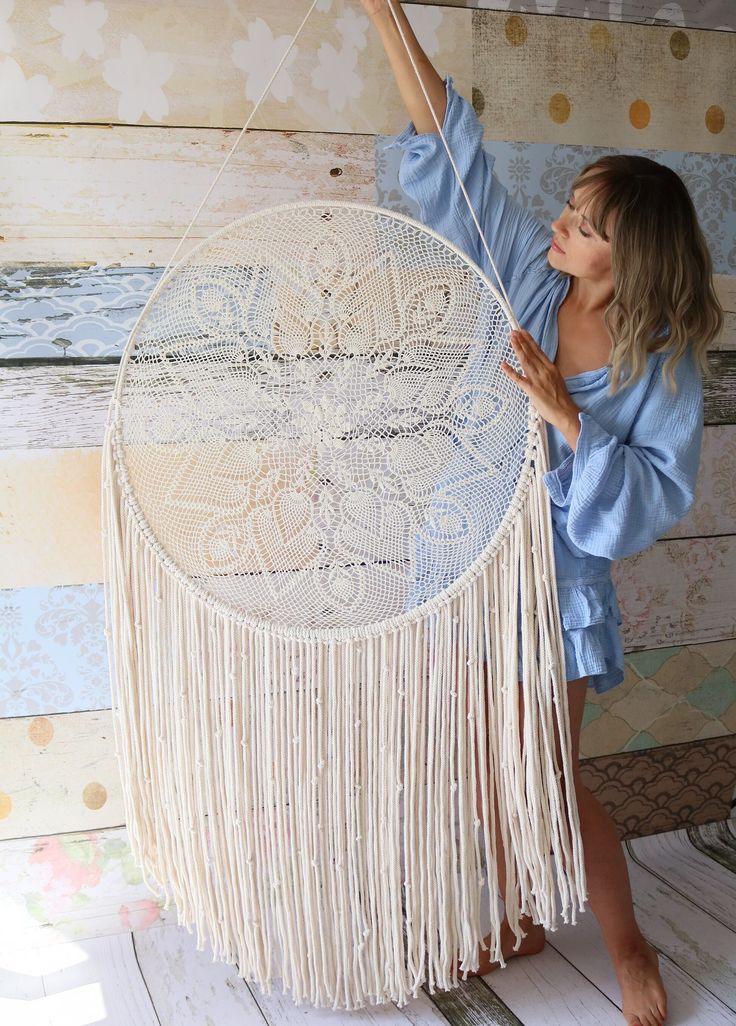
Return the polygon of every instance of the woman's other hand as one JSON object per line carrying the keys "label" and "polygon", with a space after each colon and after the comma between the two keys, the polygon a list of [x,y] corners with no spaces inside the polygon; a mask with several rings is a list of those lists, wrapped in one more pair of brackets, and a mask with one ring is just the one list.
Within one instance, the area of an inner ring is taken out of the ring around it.
{"label": "woman's other hand", "polygon": [[505,374],[525,392],[543,419],[557,428],[575,451],[580,430],[579,414],[581,410],[573,401],[567,389],[565,380],[558,368],[545,354],[529,332],[520,329],[511,332],[510,340],[522,370],[521,375],[503,360],[500,365]]}

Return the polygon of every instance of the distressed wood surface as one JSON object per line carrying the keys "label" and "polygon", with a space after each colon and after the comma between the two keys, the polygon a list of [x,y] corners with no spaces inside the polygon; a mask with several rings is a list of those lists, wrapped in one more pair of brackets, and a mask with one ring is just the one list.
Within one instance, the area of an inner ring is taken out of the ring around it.
{"label": "distressed wood surface", "polygon": [[732,873],[736,875],[736,846],[733,841],[736,834],[736,819],[731,819],[723,822],[711,823],[703,827],[687,828],[687,835],[692,844],[700,851]]}
{"label": "distressed wood surface", "polygon": [[[119,358],[127,343],[130,333],[162,273],[163,267],[69,267],[61,265],[34,265],[0,264],[0,306],[3,316],[0,326],[0,367],[7,361],[20,359]],[[724,329],[711,348],[716,351],[736,351],[736,314],[733,310],[736,278],[717,274],[714,278],[716,290],[726,312]]]}
{"label": "distressed wood surface", "polygon": [[[269,1021],[259,1007],[260,991],[256,984],[248,984],[238,975],[234,966],[214,960],[209,942],[198,952],[195,933],[190,934],[182,927],[171,925],[160,929],[135,931],[133,936],[138,966],[155,1006],[160,1026],[223,1026],[236,1023],[240,1026],[260,1026]],[[306,1009],[292,1006],[301,1019]]]}
{"label": "distressed wood surface", "polygon": [[612,564],[611,572],[623,618],[622,635],[625,648],[655,649],[668,645],[685,645],[736,637],[736,610],[732,598],[736,590],[736,535],[715,537],[659,541],[643,552]]}
{"label": "distressed wood surface", "polygon": [[[624,150],[631,147],[666,148],[677,138],[680,149],[698,152],[732,154],[736,145],[736,123],[724,113],[732,111],[736,100],[736,65],[733,59],[733,40],[730,34],[691,30],[674,41],[670,28],[619,23],[597,24],[586,19],[573,20],[519,15],[512,21],[502,12],[476,11],[473,17],[473,51],[474,85],[484,102],[481,119],[491,138],[611,147]],[[716,123],[713,116],[714,107],[720,112]]]}
{"label": "distressed wood surface", "polygon": [[2,806],[6,814],[0,821],[0,839],[117,826],[124,823],[121,782],[115,758],[111,711],[103,710],[48,717],[0,719],[0,788],[4,796]]}
{"label": "distressed wood surface", "polygon": [[[61,361],[33,360],[0,361],[0,450],[95,447],[102,444],[108,408],[118,369],[118,361],[114,358],[77,359],[69,357]],[[704,439],[701,474],[704,496],[713,496],[708,486],[711,474],[706,462],[712,450],[714,459],[723,460],[724,452],[714,453],[720,444],[731,448],[729,428],[736,423],[736,351],[730,353],[712,352],[708,357],[714,376],[704,379],[704,420],[707,436],[709,427],[718,428],[712,432],[714,441],[711,445]],[[719,473],[727,472],[732,453],[724,455],[727,463]],[[712,528],[714,532],[726,533],[726,529]]]}
{"label": "distressed wood surface", "polygon": [[11,951],[159,927],[177,922],[175,908],[164,910],[161,901],[144,884],[140,870],[133,861],[125,826],[0,840],[0,903],[3,925],[0,935],[0,951],[4,960]]}
{"label": "distressed wood surface", "polygon": [[627,843],[630,856],[643,868],[661,878],[665,878],[671,886],[696,904],[715,920],[732,929],[736,928],[736,879],[733,872],[697,848],[690,837],[691,833],[708,835],[709,829],[701,827],[696,830],[683,829],[647,837],[635,838]]}
{"label": "distressed wood surface", "polygon": [[710,352],[707,359],[714,376],[703,381],[704,401],[707,405],[707,422],[711,424],[727,424],[736,422],[734,403],[736,395],[736,360],[730,352]]}
{"label": "distressed wood surface", "polygon": [[[174,128],[50,125],[1,124],[0,129],[0,172],[5,180],[21,183],[0,198],[0,262],[89,263],[166,266],[237,137],[235,130]],[[375,202],[374,136],[312,133],[306,136],[268,131],[253,131],[244,135],[177,255],[178,260],[217,229],[253,211],[283,203],[311,200]]]}
{"label": "distressed wood surface", "polygon": [[[83,30],[71,14],[51,16],[45,0],[24,0],[23,19],[13,19],[16,46],[12,55],[22,63],[21,81],[3,105],[5,121],[117,123],[242,127],[311,5],[285,0],[249,0],[236,6],[224,0],[186,0],[185,15],[176,0],[132,5],[124,0],[106,0],[102,21],[87,11]],[[371,132],[394,131],[402,124],[401,101],[378,35],[357,3],[344,4],[320,3],[309,17],[294,48],[256,114],[254,126],[297,131]],[[471,10],[425,4],[411,8],[408,15],[427,54],[441,66],[453,67],[470,87]],[[37,88],[26,86],[27,77]]]}
{"label": "distressed wood surface", "polygon": [[[544,1026],[588,1026],[621,1022],[619,985],[590,905],[548,935],[544,952],[531,958],[510,960],[505,969],[465,982],[449,992],[426,993],[399,1009],[389,1004],[348,1013],[294,1005],[275,982],[271,996],[240,978],[231,966],[213,961],[208,943],[198,952],[195,936],[173,922],[110,922],[107,909],[115,906],[120,881],[111,862],[100,862],[98,855],[71,849],[68,864],[58,864],[54,878],[68,885],[66,903],[86,929],[66,935],[49,921],[24,934],[4,919],[3,971],[0,975],[0,999],[13,1024],[26,1024],[25,1013],[33,1009],[34,1022],[77,1022],[81,999],[87,1014],[114,1024],[155,1022],[159,1026],[210,1026],[233,1021],[281,1026],[307,1021],[407,1023],[417,1026]],[[734,820],[630,841],[625,844],[637,917],[647,938],[658,948],[661,973],[668,996],[669,1018],[680,1026],[732,1026],[736,968],[733,929],[724,929],[717,897],[733,892],[734,871],[698,854],[698,842],[717,831],[731,866],[736,865],[736,834]],[[46,862],[36,863],[37,842],[0,842],[0,893],[5,898],[3,908],[31,909],[37,899],[28,871],[43,881]],[[93,844],[97,854],[112,840],[125,844],[124,831],[97,831],[73,837],[74,844]],[[70,837],[43,837],[47,851]],[[84,879],[82,868],[100,873],[92,887]],[[129,899],[129,889],[118,893],[121,906]],[[699,868],[692,877],[693,856]],[[48,906],[59,907],[52,894]]]}
{"label": "distressed wood surface", "polygon": [[[118,935],[50,945],[41,949],[17,950],[3,957],[3,972],[0,981],[0,1002],[3,1008],[4,1022],[11,1026],[78,1026],[89,1023],[103,1022],[108,1026],[161,1026],[137,962],[131,932]],[[16,981],[24,976],[35,978],[41,988],[24,986],[19,994]]]}
{"label": "distressed wood surface", "polygon": [[[0,453],[0,506],[5,513],[0,543],[0,588],[13,588],[100,583],[103,579],[100,527],[100,449],[24,449]],[[657,648],[665,644],[691,644],[736,636],[736,611],[731,600],[736,584],[736,535],[656,541],[648,550],[612,564],[612,573],[624,619],[624,637],[627,647]],[[49,510],[54,516],[54,531],[48,531]]]}
{"label": "distressed wood surface", "polygon": [[695,901],[683,894],[665,878],[639,865],[637,861],[627,854],[627,863],[637,918],[648,941],[704,987],[733,1014],[736,1009],[736,973],[733,966],[733,953],[736,948],[736,931],[711,917],[700,905],[696,894]]}
{"label": "distressed wood surface", "polygon": [[[708,981],[698,972],[693,976],[671,952],[654,940],[647,920],[639,911],[638,892],[635,888],[633,896],[638,921],[646,938],[658,948],[660,972],[668,998],[668,1021],[683,1026],[732,1026],[733,1013],[730,1007],[712,993]],[[587,907],[584,913],[578,913],[576,925],[563,925],[557,932],[547,934],[547,944],[572,965],[610,1001],[620,1007],[621,999],[620,989],[607,951],[601,940],[600,930],[591,909]],[[686,921],[670,924],[670,933],[674,927],[684,939],[688,938],[694,950],[700,948],[700,937],[692,931],[693,925]],[[581,1018],[580,1023],[588,1026],[590,1019]],[[622,1022],[619,1012],[618,1024]]]}
{"label": "distressed wood surface", "polygon": [[[662,4],[661,0],[536,0],[451,0],[442,0],[447,6],[480,8],[507,12],[528,11],[544,16],[583,18],[650,24],[669,25],[674,28],[684,26],[710,30],[733,31],[736,27],[736,11],[732,10],[729,0],[680,0],[676,3]],[[421,4],[426,0],[402,0],[406,5]]]}
{"label": "distressed wood surface", "polygon": [[[594,1023],[598,1026],[621,1026],[621,1013],[619,1004],[596,985],[592,984],[576,966],[564,957],[551,945],[547,945],[541,952],[533,957],[509,960],[506,969],[493,971],[487,978],[494,992],[509,1008],[523,1025],[534,1023],[553,1023],[557,1026],[581,1026],[581,1024]],[[563,925],[549,937],[556,938]]]}

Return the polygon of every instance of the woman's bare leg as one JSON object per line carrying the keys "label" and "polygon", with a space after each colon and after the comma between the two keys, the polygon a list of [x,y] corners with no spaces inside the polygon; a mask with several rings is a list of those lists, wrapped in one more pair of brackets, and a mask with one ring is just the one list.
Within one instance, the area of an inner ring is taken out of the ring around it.
{"label": "woman's bare leg", "polygon": [[645,939],[636,920],[626,858],[617,828],[609,813],[582,782],[579,771],[579,735],[587,688],[587,678],[568,683],[571,729],[576,728],[573,736],[574,778],[584,852],[589,904],[597,921],[617,975],[622,997],[622,1010],[627,1026],[661,1026],[667,1015],[667,996],[660,976],[657,952]]}
{"label": "woman's bare leg", "polygon": [[[622,1009],[627,1026],[659,1026],[665,1021],[667,1002],[658,967],[657,953],[642,935],[635,917],[627,864],[617,829],[608,812],[583,784],[579,772],[579,741],[588,683],[588,677],[567,682],[573,775],[583,845],[589,904],[595,916],[616,972],[622,996]],[[505,939],[513,948],[514,936],[505,917],[502,926],[502,947],[504,958],[540,952],[544,945],[544,929],[527,917],[521,917],[522,928],[526,933],[519,950],[506,955]],[[500,831],[496,828],[497,864],[501,894],[505,892],[506,870]],[[479,971],[467,975],[484,974],[498,967],[498,962],[491,962],[487,951],[481,951]],[[523,725],[523,698],[520,684],[520,730]],[[560,739],[555,727],[557,755],[560,763]],[[480,792],[477,803],[478,815],[481,816]]]}

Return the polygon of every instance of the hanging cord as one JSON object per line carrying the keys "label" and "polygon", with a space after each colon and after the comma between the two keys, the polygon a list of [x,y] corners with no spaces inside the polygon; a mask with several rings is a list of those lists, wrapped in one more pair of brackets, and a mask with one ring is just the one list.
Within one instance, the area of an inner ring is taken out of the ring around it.
{"label": "hanging cord", "polygon": [[484,235],[447,142],[443,133],[441,125],[429,97],[420,73],[402,28],[394,10],[392,0],[387,0],[388,7],[405,48],[441,139],[443,143],[449,159],[484,248],[497,280],[508,309],[512,325],[517,330],[520,326],[514,313],[499,273],[497,269]]}
{"label": "hanging cord", "polygon": [[[278,74],[296,43],[307,21],[311,15],[319,0],[313,0],[311,6],[254,106],[248,118],[185,230],[170,258],[158,282],[137,319],[129,337],[133,336],[139,323],[166,281],[168,272],[184,241],[210,196],[245,133]],[[126,346],[118,372],[112,401],[119,399],[119,391],[122,385],[123,370],[130,356],[131,346]]]}
{"label": "hanging cord", "polygon": [[[320,0],[313,0],[309,9],[262,92],[240,132],[175,248],[158,282],[140,314],[131,332],[131,338],[145,313],[166,282],[168,273],[174,260],[216,185],[274,81],[296,43],[305,25]],[[498,271],[455,162],[403,31],[394,11],[392,0],[386,1],[434,121],[484,248],[494,272],[507,307],[507,312],[513,327],[519,329],[519,325]],[[130,357],[132,346],[126,346],[121,359],[112,400],[117,402],[123,380],[123,371]]]}

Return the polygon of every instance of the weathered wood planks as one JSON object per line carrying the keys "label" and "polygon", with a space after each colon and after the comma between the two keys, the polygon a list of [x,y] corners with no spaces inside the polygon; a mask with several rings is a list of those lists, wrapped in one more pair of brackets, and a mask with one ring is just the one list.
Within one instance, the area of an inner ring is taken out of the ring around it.
{"label": "weathered wood planks", "polygon": [[[88,263],[166,266],[237,137],[235,130],[59,125],[39,126],[0,124],[0,172],[5,180],[22,183],[0,200],[0,262]],[[178,260],[213,231],[253,211],[287,202],[328,199],[372,203],[375,197],[374,136],[315,133],[304,136],[270,131],[246,132],[176,256]]]}

